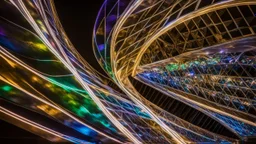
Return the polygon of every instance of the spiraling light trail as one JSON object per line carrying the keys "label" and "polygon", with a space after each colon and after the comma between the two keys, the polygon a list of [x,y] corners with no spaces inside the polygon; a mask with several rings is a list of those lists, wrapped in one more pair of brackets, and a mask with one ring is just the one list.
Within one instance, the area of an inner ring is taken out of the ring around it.
{"label": "spiraling light trail", "polygon": [[[14,23],[4,17],[0,17],[0,59],[2,60],[0,71],[0,90],[3,99],[35,113],[39,113],[52,119],[82,135],[89,139],[88,141],[94,143],[102,142],[111,143],[189,143],[236,142],[236,140],[210,132],[194,125],[164,110],[143,98],[134,88],[128,78],[132,71],[133,66],[129,67],[126,62],[119,68],[119,63],[127,58],[120,59],[123,53],[116,50],[120,41],[121,31],[131,16],[144,11],[154,9],[159,6],[159,10],[166,7],[170,8],[160,12],[166,12],[162,19],[158,23],[146,21],[141,31],[147,32],[147,28],[156,24],[155,33],[165,27],[160,25],[160,22],[166,26],[168,19],[172,13],[172,2],[168,2],[163,0],[155,1],[151,1],[135,0],[131,1],[125,0],[106,0],[99,13],[94,31],[94,39],[98,50],[102,52],[98,58],[102,58],[100,62],[112,79],[107,78],[101,75],[92,68],[80,55],[75,49],[67,37],[60,23],[52,0],[9,0],[11,4],[10,6],[14,7],[18,16],[22,15],[26,21],[31,27],[27,29],[22,25]],[[22,115],[16,114],[3,106],[0,109],[1,112],[19,120],[21,124],[28,124],[54,136],[78,143],[84,143],[84,141],[74,136],[69,136],[53,130],[46,125],[42,126]],[[133,35],[136,29],[132,28],[129,38],[140,39],[135,35],[141,32],[140,30]],[[237,122],[224,116],[213,113],[213,116],[221,118],[226,121]],[[148,42],[150,37],[156,36],[152,33],[145,37],[145,41],[141,40],[140,43]],[[110,43],[98,43],[98,35],[104,35],[104,42]],[[134,53],[134,55],[125,55],[131,59],[128,62],[134,61],[138,53]],[[137,42],[128,45],[131,47],[139,48]],[[109,86],[108,83],[112,84],[116,84],[119,88]],[[131,27],[138,25],[131,20]],[[140,49],[131,50],[139,53]],[[150,15],[149,20],[156,15]],[[183,2],[179,0],[176,2]]]}
{"label": "spiraling light trail", "polygon": [[[74,67],[71,63],[68,57],[64,51],[60,43],[52,31],[51,27],[50,27],[48,22],[44,13],[43,13],[44,19],[45,24],[46,22],[46,26],[55,42],[55,44],[57,44],[58,49],[62,52],[60,53],[64,56],[64,60],[60,55],[50,43],[40,29],[28,11],[23,2],[24,1],[18,0],[20,1],[11,1],[20,11],[28,21],[33,27],[44,42],[50,49],[51,52],[71,71],[78,81],[83,87],[83,88],[87,90],[91,97],[100,108],[103,112],[112,122],[118,128],[127,136],[133,141],[136,143],[140,143],[124,126],[117,121],[114,117],[105,107],[89,87],[82,79]],[[40,0],[38,4],[42,4]],[[44,11],[42,9],[41,11],[42,13]]]}

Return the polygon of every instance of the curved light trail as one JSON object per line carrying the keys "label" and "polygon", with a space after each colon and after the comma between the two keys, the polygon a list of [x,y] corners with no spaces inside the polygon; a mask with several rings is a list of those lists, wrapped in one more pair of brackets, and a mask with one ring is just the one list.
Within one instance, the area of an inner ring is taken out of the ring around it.
{"label": "curved light trail", "polygon": [[[169,31],[173,25],[174,14],[178,17],[190,16],[188,11],[185,15],[182,11],[195,4],[195,14],[202,9],[201,14],[206,12],[210,7],[218,6],[223,7],[231,1],[212,1],[212,5],[201,6],[202,0],[192,1],[188,0],[184,1],[178,0],[171,1],[161,0],[117,0],[106,0],[100,10],[96,21],[93,35],[94,51],[97,59],[110,78],[104,76],[92,68],[80,55],[69,40],[62,27],[55,9],[53,0],[10,0],[0,2],[0,8],[18,19],[14,19],[3,14],[0,18],[0,118],[41,136],[51,141],[59,142],[88,143],[195,143],[234,143],[248,136],[246,129],[255,124],[250,118],[245,119],[249,114],[238,111],[239,115],[227,114],[219,109],[212,109],[211,102],[203,104],[197,99],[183,102],[193,106],[232,130],[232,132],[236,133],[241,137],[231,138],[217,134],[193,124],[163,109],[156,104],[147,100],[143,95],[136,90],[128,77],[132,76],[149,86],[157,85],[156,90],[166,90],[166,94],[179,100],[183,101],[182,94],[174,89],[166,89],[165,83],[158,83],[150,77],[156,68],[171,64],[170,57],[163,58],[159,61],[150,61],[146,64],[141,65],[154,42]],[[245,124],[242,132],[234,128],[242,120]],[[240,3],[234,0],[234,4],[249,5],[255,3],[248,0]],[[250,136],[256,133],[252,127]],[[253,44],[252,47],[246,47],[249,51],[254,49]],[[213,52],[208,54],[216,57]],[[33,119],[34,115],[40,117]],[[199,49],[200,53],[206,52]],[[208,108],[204,112],[203,108]]]}

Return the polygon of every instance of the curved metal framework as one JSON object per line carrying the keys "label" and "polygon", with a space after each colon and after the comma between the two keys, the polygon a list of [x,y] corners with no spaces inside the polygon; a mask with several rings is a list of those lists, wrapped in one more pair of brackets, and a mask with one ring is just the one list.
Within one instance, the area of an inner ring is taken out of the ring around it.
{"label": "curved metal framework", "polygon": [[[234,143],[255,135],[255,101],[253,72],[255,40],[255,13],[254,9],[256,2],[248,0],[219,1],[189,0],[106,0],[100,11],[95,25],[93,37],[95,54],[99,62],[111,78],[105,77],[92,68],[80,55],[69,40],[64,31],[59,20],[52,0],[11,0],[0,2],[0,10],[5,12],[0,16],[0,118],[52,141],[58,142],[91,143],[195,143]],[[219,135],[195,125],[159,107],[145,98],[135,89],[130,81],[128,76],[133,76],[140,81],[155,88],[180,101],[195,108],[216,120],[238,135],[238,139]],[[228,14],[231,19],[227,20],[221,20],[220,15]],[[233,17],[234,10],[241,15]],[[235,86],[242,92],[232,91]],[[224,27],[223,31],[218,29],[220,24]],[[205,23],[205,14],[208,18],[209,23]],[[227,84],[227,88],[217,88]],[[235,25],[232,31],[230,23]],[[249,9],[240,8],[245,6]],[[220,66],[224,65],[225,69]],[[216,21],[217,17],[220,21]]]}
{"label": "curved metal framework", "polygon": [[[105,8],[101,13],[104,17],[100,24],[96,24],[95,31],[95,52],[100,61],[103,62],[103,66],[110,74],[123,91],[136,103],[142,106],[143,109],[148,111],[152,117],[157,116],[158,112],[153,109],[147,110],[152,104],[144,99],[133,86],[129,80],[129,76],[133,76],[138,80],[164,93],[169,96],[197,109],[216,120],[235,133],[239,137],[244,140],[255,136],[255,94],[252,86],[254,69],[253,63],[255,43],[254,37],[255,33],[255,1],[249,0],[228,0],[230,1],[214,0],[206,1],[200,0],[192,1],[188,0],[184,1],[174,0],[175,1],[155,0],[146,1],[141,0],[131,2],[126,10],[121,14],[116,14],[116,19],[111,19],[116,11],[111,9],[107,12]],[[163,127],[161,120],[156,118],[155,121]],[[166,130],[171,136],[171,131]],[[248,65],[251,58],[251,66]],[[115,5],[111,8],[115,9]]]}

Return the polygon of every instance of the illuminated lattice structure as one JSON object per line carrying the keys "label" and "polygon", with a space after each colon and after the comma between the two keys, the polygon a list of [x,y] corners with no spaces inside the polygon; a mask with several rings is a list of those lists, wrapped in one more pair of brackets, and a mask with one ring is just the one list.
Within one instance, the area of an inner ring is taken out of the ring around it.
{"label": "illuminated lattice structure", "polygon": [[[251,104],[255,104],[251,97],[234,100],[234,106],[241,106],[236,101],[243,102],[244,109],[237,107],[233,107],[214,100],[221,97],[223,101],[234,96],[224,90],[216,93],[216,98],[199,101],[198,95],[202,88],[209,98],[213,90],[209,86],[204,88],[206,82],[202,81],[198,78],[191,78],[195,75],[200,75],[204,80],[209,79],[215,82],[222,81],[226,85],[226,77],[229,77],[229,73],[220,78],[217,76],[213,77],[204,75],[208,70],[185,74],[184,79],[176,80],[176,75],[172,76],[172,72],[180,68],[183,63],[187,66],[183,70],[193,67],[189,63],[196,63],[199,69],[209,63],[213,65],[222,64],[227,65],[226,59],[232,57],[232,61],[246,65],[253,63],[253,47],[254,41],[253,36],[255,27],[251,26],[255,16],[246,21],[248,27],[239,27],[238,31],[244,34],[245,29],[249,29],[251,33],[247,33],[243,36],[236,36],[240,39],[226,38],[221,34],[229,33],[233,36],[230,30],[215,36],[217,41],[213,44],[209,44],[208,36],[201,38],[207,40],[210,51],[206,51],[204,44],[187,51],[176,54],[169,53],[170,48],[177,49],[175,41],[170,37],[176,33],[169,32],[174,28],[184,37],[179,24],[187,24],[182,18],[188,20],[208,12],[214,7],[219,10],[229,7],[249,5],[249,10],[253,12],[252,6],[256,2],[246,1],[241,2],[233,1],[168,1],[158,0],[152,1],[106,0],[99,13],[94,30],[95,53],[100,63],[111,78],[105,77],[92,68],[79,54],[70,42],[63,29],[59,20],[52,0],[11,0],[0,2],[0,9],[3,13],[0,18],[0,97],[0,118],[55,142],[94,143],[183,143],[225,143],[238,142],[242,138],[255,135],[254,111],[250,110]],[[241,137],[231,138],[217,134],[193,124],[165,110],[144,98],[142,94],[138,92],[127,77],[132,76],[137,79],[160,90],[168,90],[166,94],[187,104],[215,119]],[[239,87],[253,89],[248,87],[252,76],[250,80],[230,78],[232,83],[239,81]],[[190,87],[195,83],[199,86],[193,87],[198,93],[193,93]],[[178,43],[189,43],[187,39]],[[230,46],[235,47],[233,51],[229,51]],[[241,50],[235,48],[239,46],[245,47]],[[158,44],[160,42],[164,42],[165,46]],[[194,33],[191,41],[195,41]],[[167,40],[168,35],[172,42]],[[188,98],[183,97],[185,92]],[[196,98],[191,100],[190,95]],[[163,55],[158,54],[159,49]],[[189,51],[191,56],[186,55]],[[166,81],[172,80],[170,84]],[[181,57],[175,60],[174,57]],[[191,16],[191,12],[196,15]],[[246,41],[247,45],[242,45]],[[243,15],[243,19],[247,18]]]}
{"label": "illuminated lattice structure", "polygon": [[[236,0],[175,0],[171,1],[167,0],[133,1],[128,4],[124,0],[116,2],[106,1],[105,7],[102,9],[95,27],[95,51],[100,63],[126,94],[137,104],[142,103],[144,107],[152,108],[149,113],[156,116],[160,113],[153,108],[151,103],[144,99],[142,95],[135,88],[129,77],[131,76],[143,83],[150,86],[172,98],[182,102],[196,109],[214,119],[234,133],[241,139],[245,140],[249,138],[254,138],[256,134],[255,92],[254,88],[255,82],[255,47],[256,17],[256,2],[253,0],[246,0],[244,1]],[[121,11],[126,3],[127,8]],[[156,122],[161,123],[161,121],[156,120]]]}

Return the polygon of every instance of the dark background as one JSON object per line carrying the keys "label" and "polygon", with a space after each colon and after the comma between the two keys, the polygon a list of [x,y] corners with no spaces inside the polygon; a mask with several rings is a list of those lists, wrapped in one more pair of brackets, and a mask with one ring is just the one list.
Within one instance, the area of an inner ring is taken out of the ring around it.
{"label": "dark background", "polygon": [[[54,0],[57,11],[61,22],[66,33],[70,40],[81,55],[91,65],[98,71],[104,74],[104,72],[97,62],[93,52],[92,41],[92,36],[94,24],[99,10],[104,1],[105,0]],[[50,142],[38,136],[17,127],[6,122],[0,120],[0,143],[6,143],[10,144],[14,143],[37,144],[46,144]],[[200,114],[191,108],[177,101],[173,100],[169,100],[164,97],[167,97],[151,88],[147,88],[146,94],[142,93],[142,95],[146,96],[151,97],[151,92],[154,97],[161,96],[161,100],[169,104],[172,104],[173,106],[169,108],[174,110],[170,112],[176,115],[181,116],[186,112],[190,112],[191,113],[188,117],[197,114],[196,120],[198,124],[196,125],[202,125],[209,117]],[[177,110],[173,108],[178,105],[185,110],[174,111]],[[137,84],[138,91],[143,89],[141,87],[145,87],[141,84]],[[222,130],[222,134],[226,134],[230,132],[226,130]],[[217,125],[214,121],[211,121],[210,125],[214,126]],[[212,130],[213,128],[206,126],[206,129]],[[199,119],[203,119],[200,122]],[[163,100],[162,97],[166,99]],[[195,123],[194,121],[190,123]],[[182,118],[186,119],[186,117]]]}
{"label": "dark background", "polygon": [[102,68],[99,65],[94,55],[92,45],[92,36],[93,32],[94,24],[96,20],[98,12],[100,8],[104,1],[105,0],[84,0],[73,2],[68,1],[70,0],[54,0],[57,11],[58,14],[63,27],[68,36],[70,40],[86,61],[96,69],[101,72],[103,72]]}

